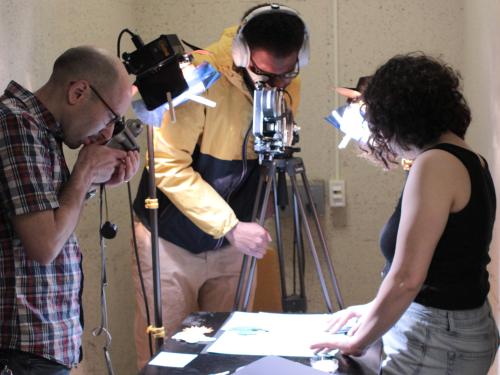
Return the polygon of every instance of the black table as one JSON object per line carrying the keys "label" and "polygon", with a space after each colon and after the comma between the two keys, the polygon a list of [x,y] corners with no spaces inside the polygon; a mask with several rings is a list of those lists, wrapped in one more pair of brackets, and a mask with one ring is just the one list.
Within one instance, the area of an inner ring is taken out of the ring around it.
{"label": "black table", "polygon": [[[175,375],[179,374],[192,375],[204,375],[213,374],[225,371],[234,371],[238,368],[255,361],[261,357],[257,356],[239,355],[231,355],[211,353],[200,353],[205,347],[207,343],[197,344],[192,344],[171,339],[169,339],[164,342],[163,350],[171,352],[195,354],[200,354],[184,368],[175,368],[147,365],[140,371],[139,375]],[[370,375],[377,374],[380,363],[381,355],[381,343],[376,343],[367,350],[366,354],[361,357],[349,357],[338,355],[335,357],[339,359],[339,368],[335,374]],[[206,326],[214,329],[213,335],[220,328],[228,317],[230,313],[218,313],[198,312],[189,315],[183,322],[177,333],[186,327],[194,326]],[[309,365],[309,358],[299,357],[284,357],[295,361]]]}

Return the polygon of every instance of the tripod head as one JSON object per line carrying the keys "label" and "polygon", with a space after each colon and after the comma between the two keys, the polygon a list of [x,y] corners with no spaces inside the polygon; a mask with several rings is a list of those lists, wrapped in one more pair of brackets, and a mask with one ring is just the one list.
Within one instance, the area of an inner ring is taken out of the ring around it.
{"label": "tripod head", "polygon": [[293,146],[299,139],[298,133],[300,129],[295,122],[293,118],[293,114],[285,99],[285,94],[288,94],[285,90],[273,87],[267,87],[261,82],[257,82],[255,85],[253,105],[253,134],[255,139],[254,146],[254,150],[259,156],[260,164],[264,160],[271,160],[275,158],[288,158],[292,157],[293,153],[301,149]]}

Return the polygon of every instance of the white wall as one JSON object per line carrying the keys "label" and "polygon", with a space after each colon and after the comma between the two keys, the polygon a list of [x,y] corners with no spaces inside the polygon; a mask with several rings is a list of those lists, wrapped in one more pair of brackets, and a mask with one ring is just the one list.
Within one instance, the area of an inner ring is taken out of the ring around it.
{"label": "white wall", "polygon": [[[500,0],[481,0],[476,2],[465,2],[465,65],[464,70],[465,92],[473,113],[473,120],[469,135],[469,142],[487,158],[497,190],[497,203],[500,196],[500,133],[497,128],[500,121],[500,48],[497,37],[500,31],[498,19],[500,12]],[[500,287],[499,283],[500,263],[499,255],[500,237],[500,211],[498,208],[493,240],[490,250],[492,261],[489,268],[491,289],[489,297],[498,323],[500,316]],[[498,374],[500,370],[500,364],[497,357],[497,364],[491,369],[490,374]]]}
{"label": "white wall", "polygon": [[[303,69],[303,99],[297,120],[302,127],[300,144],[310,179],[328,180],[332,175],[345,179],[347,188],[347,208],[328,211],[322,220],[346,304],[366,302],[375,293],[380,281],[379,275],[383,262],[378,249],[378,233],[393,208],[400,192],[403,176],[401,171],[384,172],[358,157],[356,149],[352,146],[338,154],[335,148],[335,131],[322,119],[335,106],[334,82],[353,87],[359,76],[371,74],[376,67],[395,54],[418,50],[440,56],[464,73],[467,94],[473,108],[475,120],[471,132],[473,143],[491,160],[492,168],[498,167],[498,136],[493,126],[500,113],[499,100],[492,101],[483,113],[494,113],[483,118],[477,116],[476,109],[485,97],[481,87],[473,88],[478,70],[482,72],[478,78],[496,100],[500,93],[498,80],[492,81],[494,63],[499,63],[498,47],[488,54],[488,46],[494,46],[494,35],[499,35],[495,20],[499,7],[499,0],[480,0],[484,7],[462,0],[290,0],[285,3],[298,9],[309,26],[312,51],[311,64]],[[52,61],[67,48],[79,44],[95,44],[113,51],[119,31],[125,27],[137,30],[147,43],[161,33],[175,33],[190,42],[203,46],[217,39],[224,27],[237,23],[244,10],[258,3],[253,0],[142,0],[75,1],[57,0],[0,0],[2,11],[0,15],[0,87],[4,87],[11,78],[34,89],[44,82],[50,72]],[[109,289],[108,294],[111,330],[113,335],[112,356],[116,374],[135,374],[135,358],[132,334],[133,298],[131,291],[128,213],[125,187],[109,191],[111,219],[119,224],[119,238],[108,242]],[[92,338],[90,332],[99,322],[99,267],[97,228],[98,212],[96,200],[85,210],[78,232],[84,249],[86,332],[84,338],[85,360],[75,374],[105,374],[101,339]],[[325,311],[314,274],[310,269],[308,276],[308,293],[311,311]],[[477,43],[478,37],[484,44],[479,55],[469,53]],[[132,49],[126,37],[121,50]],[[333,22],[336,14],[339,21],[337,25]],[[485,19],[488,26],[481,26]]]}

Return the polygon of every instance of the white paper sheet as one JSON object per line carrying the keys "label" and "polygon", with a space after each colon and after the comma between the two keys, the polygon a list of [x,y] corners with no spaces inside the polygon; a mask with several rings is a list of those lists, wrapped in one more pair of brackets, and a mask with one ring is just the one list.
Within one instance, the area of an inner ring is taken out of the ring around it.
{"label": "white paper sheet", "polygon": [[208,352],[225,354],[256,355],[262,356],[269,355],[303,357],[311,357],[315,353],[309,347],[312,343],[326,341],[333,335],[325,331],[330,316],[323,314],[285,314],[263,313],[251,313],[235,312],[224,325],[222,335],[208,348]]}
{"label": "white paper sheet", "polygon": [[183,368],[184,367],[195,358],[198,356],[195,354],[175,353],[162,351],[149,362],[150,365],[154,365],[158,366],[169,367]]}

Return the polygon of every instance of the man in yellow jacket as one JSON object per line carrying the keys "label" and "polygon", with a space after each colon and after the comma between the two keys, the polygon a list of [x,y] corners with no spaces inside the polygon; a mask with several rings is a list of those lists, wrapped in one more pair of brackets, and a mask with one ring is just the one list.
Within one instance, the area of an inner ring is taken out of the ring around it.
{"label": "man in yellow jacket", "polygon": [[[207,61],[221,73],[221,77],[204,95],[218,104],[214,109],[192,102],[180,105],[176,111],[177,122],[171,123],[166,116],[161,128],[155,133],[155,177],[159,202],[159,243],[163,321],[168,335],[173,334],[174,330],[189,313],[196,311],[230,311],[232,307],[243,255],[262,258],[271,239],[266,229],[250,221],[259,177],[258,161],[253,146],[252,126],[253,94],[255,82],[260,81],[272,87],[286,88],[289,94],[291,108],[295,114],[299,101],[299,69],[307,63],[309,53],[308,34],[305,24],[294,9],[274,4],[259,5],[247,11],[240,26],[225,29],[219,41],[206,48],[208,55],[196,55],[195,64]],[[148,171],[144,170],[134,206],[140,265],[143,273],[146,293],[151,307],[153,299],[151,252],[148,212],[144,208],[144,200],[148,194]],[[143,367],[150,357],[146,327],[146,313],[136,267],[133,267],[136,289],[136,305],[135,334],[139,368]]]}

